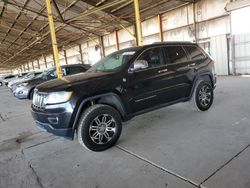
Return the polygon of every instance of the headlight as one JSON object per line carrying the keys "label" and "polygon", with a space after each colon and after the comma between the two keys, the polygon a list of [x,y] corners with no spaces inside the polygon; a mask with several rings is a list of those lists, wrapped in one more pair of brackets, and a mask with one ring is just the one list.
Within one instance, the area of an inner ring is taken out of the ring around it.
{"label": "headlight", "polygon": [[64,91],[60,92],[53,92],[48,94],[48,97],[47,95],[44,101],[45,104],[55,104],[67,102],[70,98],[72,94],[72,92],[67,92]]}

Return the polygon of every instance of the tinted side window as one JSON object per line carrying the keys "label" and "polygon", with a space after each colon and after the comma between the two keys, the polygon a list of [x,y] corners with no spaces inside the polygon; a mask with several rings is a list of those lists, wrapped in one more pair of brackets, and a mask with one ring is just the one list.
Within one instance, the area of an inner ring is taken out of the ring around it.
{"label": "tinted side window", "polygon": [[197,60],[206,58],[205,57],[205,56],[199,48],[195,46],[185,46],[185,48],[189,54],[190,55],[190,59],[193,60]]}
{"label": "tinted side window", "polygon": [[80,73],[86,71],[84,68],[80,67],[66,67],[66,74],[69,75]]}
{"label": "tinted side window", "polygon": [[172,64],[176,63],[180,63],[188,61],[186,54],[184,50],[181,46],[167,46],[169,47],[165,47],[165,49],[167,60],[168,63]]}
{"label": "tinted side window", "polygon": [[139,60],[146,60],[148,62],[149,68],[153,68],[158,67],[164,65],[164,63],[163,56],[161,48],[154,48],[150,49],[144,52],[138,59]]}
{"label": "tinted side window", "polygon": [[[53,79],[56,78],[57,78],[57,74],[56,70],[52,70],[49,74],[49,77]],[[63,77],[64,76],[66,75],[66,71],[65,68],[62,68]]]}

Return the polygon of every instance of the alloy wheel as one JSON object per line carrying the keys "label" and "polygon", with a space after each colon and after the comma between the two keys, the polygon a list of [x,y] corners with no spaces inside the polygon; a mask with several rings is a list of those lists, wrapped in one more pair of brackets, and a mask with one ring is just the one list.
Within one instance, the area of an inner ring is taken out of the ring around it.
{"label": "alloy wheel", "polygon": [[105,144],[109,142],[113,137],[115,134],[117,127],[116,123],[114,119],[111,115],[106,114],[102,114],[98,116],[91,122],[91,124],[89,130],[89,135],[92,141],[97,144]]}
{"label": "alloy wheel", "polygon": [[209,86],[205,85],[203,85],[200,90],[199,93],[199,100],[200,104],[204,107],[207,107],[211,102],[212,96],[212,92]]}

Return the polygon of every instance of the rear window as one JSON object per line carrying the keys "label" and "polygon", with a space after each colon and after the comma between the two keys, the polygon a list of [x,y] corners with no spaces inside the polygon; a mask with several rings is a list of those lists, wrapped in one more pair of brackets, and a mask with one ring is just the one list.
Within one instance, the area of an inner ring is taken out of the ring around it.
{"label": "rear window", "polygon": [[186,54],[183,48],[181,47],[183,46],[168,46],[164,48],[166,54],[167,62],[171,64],[179,63],[183,63],[188,61],[188,59]]}
{"label": "rear window", "polygon": [[189,54],[190,55],[190,59],[193,60],[197,60],[206,58],[206,57],[198,47],[194,46],[186,46],[184,47]]}

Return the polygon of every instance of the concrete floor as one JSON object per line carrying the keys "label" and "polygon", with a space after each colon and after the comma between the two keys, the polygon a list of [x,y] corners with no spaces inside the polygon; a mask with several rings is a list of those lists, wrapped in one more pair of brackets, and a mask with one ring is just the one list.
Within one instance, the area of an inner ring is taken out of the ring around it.
{"label": "concrete floor", "polygon": [[41,131],[35,127],[30,114],[30,101],[21,101],[14,98],[5,86],[0,88],[0,188],[56,187],[65,188],[71,187],[76,188],[132,188],[136,187],[145,188],[193,188],[197,187],[218,188],[250,188],[250,99],[250,78],[234,77],[222,77],[218,79],[218,84],[215,94],[215,103],[208,112],[198,112],[191,109],[188,103],[176,105],[139,116],[126,123],[121,137],[117,145],[109,150],[99,153],[90,152],[83,148],[75,141],[66,140]]}

